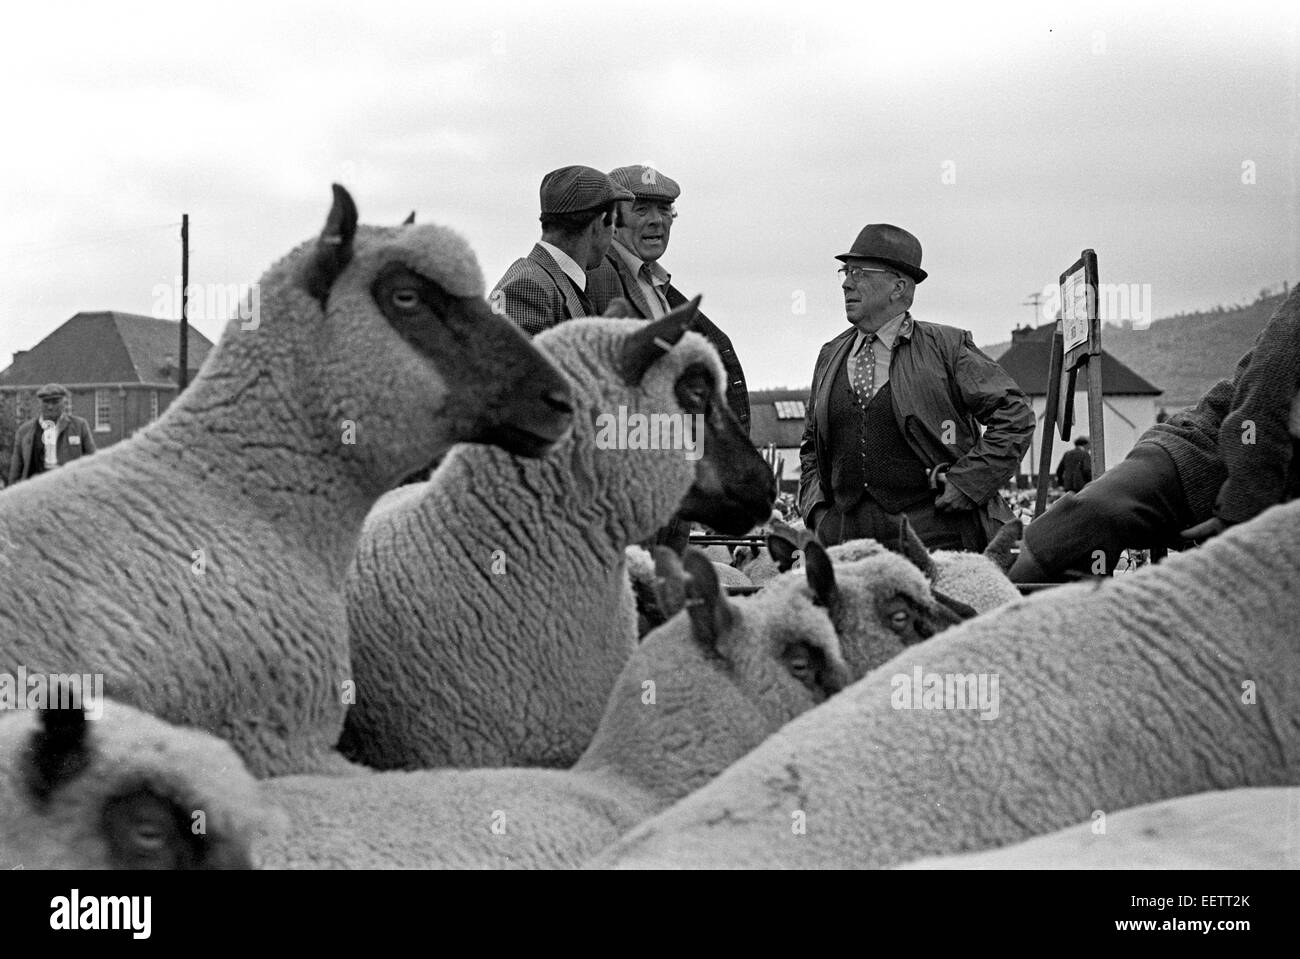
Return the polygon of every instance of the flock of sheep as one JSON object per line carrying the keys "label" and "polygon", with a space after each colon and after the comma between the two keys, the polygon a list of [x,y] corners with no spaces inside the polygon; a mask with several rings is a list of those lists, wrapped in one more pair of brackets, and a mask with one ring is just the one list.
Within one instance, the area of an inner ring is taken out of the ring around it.
{"label": "flock of sheep", "polygon": [[[1013,528],[983,555],[927,552],[904,527],[890,549],[868,540],[825,549],[807,532],[776,525],[746,576],[698,551],[647,553],[637,546],[676,513],[734,535],[768,521],[775,491],[772,474],[726,408],[721,362],[705,338],[690,330],[693,304],[649,324],[614,317],[566,322],[530,341],[488,308],[475,255],[458,235],[433,225],[359,226],[353,201],[339,186],[322,236],[295,249],[262,277],[257,328],[233,321],[197,378],[160,420],[120,445],[0,494],[0,674],[102,674],[107,695],[101,719],[58,708],[0,712],[0,867],[717,867],[1300,866],[1300,502],[1277,507],[1193,551],[1127,576],[1020,597],[1001,570]],[[698,461],[671,449],[598,449],[595,418],[620,408],[697,417],[704,431]],[[990,710],[900,694],[912,677],[954,677],[994,696]],[[753,581],[763,590],[733,599],[723,584]],[[428,483],[396,485],[436,461]]]}

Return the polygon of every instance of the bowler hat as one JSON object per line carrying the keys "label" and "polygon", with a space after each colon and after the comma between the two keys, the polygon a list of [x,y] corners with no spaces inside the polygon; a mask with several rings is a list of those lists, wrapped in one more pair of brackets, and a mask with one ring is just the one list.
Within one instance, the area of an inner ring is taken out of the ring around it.
{"label": "bowler hat", "polygon": [[561,168],[550,172],[543,178],[540,189],[540,205],[542,214],[575,212],[602,207],[616,200],[632,200],[634,195],[613,182],[607,175],[591,167],[576,165]]}
{"label": "bowler hat", "polygon": [[71,394],[68,389],[60,384],[54,383],[49,383],[39,389],[35,395],[40,399],[46,399],[60,397],[67,397]]}
{"label": "bowler hat", "polygon": [[851,259],[871,259],[887,264],[906,274],[919,284],[929,275],[921,267],[922,250],[919,241],[909,232],[890,224],[869,224],[860,231],[850,251],[835,257],[842,262]]}
{"label": "bowler hat", "polygon": [[618,185],[631,192],[638,199],[671,203],[677,199],[681,191],[677,182],[651,167],[643,165],[629,165],[610,171],[609,177]]}

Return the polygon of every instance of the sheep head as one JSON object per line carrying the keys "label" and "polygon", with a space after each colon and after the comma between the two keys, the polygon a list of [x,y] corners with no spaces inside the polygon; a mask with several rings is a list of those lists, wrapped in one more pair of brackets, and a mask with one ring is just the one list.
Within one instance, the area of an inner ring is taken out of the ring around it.
{"label": "sheep head", "polygon": [[119,702],[104,700],[102,718],[90,721],[81,708],[16,711],[0,721],[0,868],[151,869],[251,868],[254,841],[279,824],[274,811],[263,804],[256,783],[228,744],[205,733],[177,728]]}
{"label": "sheep head", "polygon": [[833,555],[812,534],[801,530],[793,543],[776,529],[772,535],[786,541],[778,548],[803,568],[781,575],[764,589],[776,603],[804,595],[828,613],[840,639],[844,657],[855,680],[915,644],[975,614],[974,610],[933,590],[926,575],[913,559],[885,550],[872,540],[873,551],[859,559],[832,562]]}
{"label": "sheep head", "polygon": [[656,594],[668,621],[647,635],[622,672],[593,743],[574,769],[616,767],[621,775],[636,779],[665,798],[677,798],[701,786],[789,721],[847,686],[851,676],[828,614],[804,596],[789,602],[766,603],[763,595],[732,602],[722,592],[713,563],[700,550],[688,549],[683,558],[664,547],[655,547]]}
{"label": "sheep head", "polygon": [[[770,514],[777,493],[773,475],[726,404],[725,380],[721,375],[720,363],[695,362],[686,367],[672,386],[679,411],[686,414],[691,428],[701,422],[704,434],[694,439],[702,454],[697,462],[694,480],[677,513],[683,520],[698,521],[720,532],[739,535]],[[628,337],[623,346],[620,365],[626,383],[639,385],[649,371],[682,340],[698,313],[699,295],[661,318],[647,324]]]}
{"label": "sheep head", "polygon": [[534,342],[568,375],[580,413],[575,419],[575,434],[565,453],[555,453],[556,468],[564,455],[565,482],[572,496],[584,506],[597,502],[609,520],[611,532],[626,543],[643,540],[665,524],[675,513],[728,533],[742,533],[769,514],[776,493],[772,474],[726,406],[724,371],[716,350],[703,335],[687,329],[698,308],[692,302],[653,322],[608,317],[567,321],[538,335]]}
{"label": "sheep head", "polygon": [[572,416],[571,398],[566,380],[506,317],[494,314],[483,297],[484,285],[476,259],[465,241],[452,231],[431,224],[388,227],[358,226],[357,208],[347,190],[335,184],[333,203],[321,234],[277,265],[261,282],[261,315],[252,328],[232,322],[221,345],[236,350],[261,350],[257,356],[238,356],[232,366],[249,378],[273,366],[267,356],[275,354],[286,377],[273,388],[304,405],[322,445],[344,460],[361,464],[369,484],[383,491],[439,458],[456,442],[490,443],[530,458],[542,455],[570,430]]}

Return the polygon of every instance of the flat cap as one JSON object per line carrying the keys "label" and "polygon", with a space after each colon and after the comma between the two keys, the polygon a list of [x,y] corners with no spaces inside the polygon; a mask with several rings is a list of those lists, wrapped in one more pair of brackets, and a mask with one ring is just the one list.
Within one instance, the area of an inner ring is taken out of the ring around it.
{"label": "flat cap", "polygon": [[678,183],[649,166],[639,165],[632,165],[618,168],[610,172],[609,176],[615,183],[634,194],[639,199],[674,202],[681,193]]}
{"label": "flat cap", "polygon": [[575,212],[604,206],[612,201],[633,199],[632,194],[615,184],[609,176],[591,167],[576,165],[559,168],[545,175],[540,186],[540,205],[542,214]]}
{"label": "flat cap", "polygon": [[61,397],[66,397],[70,396],[70,391],[62,385],[57,383],[49,383],[42,387],[36,392],[36,396],[41,399]]}

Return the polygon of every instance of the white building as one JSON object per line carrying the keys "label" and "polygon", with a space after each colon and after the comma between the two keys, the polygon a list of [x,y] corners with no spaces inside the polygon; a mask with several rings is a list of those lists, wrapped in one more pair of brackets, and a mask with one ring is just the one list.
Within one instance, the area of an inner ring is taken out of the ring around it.
{"label": "white building", "polygon": [[[1106,466],[1112,467],[1122,461],[1142,434],[1156,422],[1157,408],[1156,399],[1164,392],[1103,350],[1101,360]],[[1013,331],[1011,346],[996,359],[1000,366],[1020,385],[1032,402],[1037,424],[1031,449],[1022,462],[1020,471],[1031,478],[1037,474],[1042,442],[1054,322],[1035,328],[1027,327]],[[1081,374],[1077,379],[1074,401],[1074,423],[1068,439],[1062,439],[1059,431],[1055,434],[1050,469],[1054,472],[1061,458],[1077,437],[1089,435],[1088,405],[1085,379]]]}

